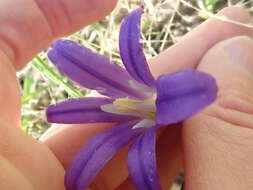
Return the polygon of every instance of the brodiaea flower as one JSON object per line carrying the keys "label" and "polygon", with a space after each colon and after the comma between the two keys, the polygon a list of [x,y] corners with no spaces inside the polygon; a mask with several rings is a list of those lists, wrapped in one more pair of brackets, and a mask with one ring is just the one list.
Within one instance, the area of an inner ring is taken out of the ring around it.
{"label": "brodiaea flower", "polygon": [[74,159],[66,172],[65,181],[67,190],[83,190],[89,186],[92,181],[104,165],[111,159],[118,149],[130,142],[133,142],[129,150],[128,157],[128,164],[129,174],[133,183],[138,190],[160,190],[161,186],[158,178],[155,152],[156,132],[159,127],[164,126],[183,121],[204,108],[215,100],[217,91],[215,80],[210,75],[190,69],[184,70],[171,74],[160,76],[156,81],[149,70],[140,42],[140,34],[139,27],[141,15],[143,10],[140,8],[130,14],[125,18],[120,31],[120,53],[126,70],[119,66],[110,62],[107,58],[92,52],[88,49],[68,40],[60,40],[55,43],[48,55],[51,61],[57,66],[59,70],[70,78],[86,88],[92,89],[110,98],[91,98],[72,99],[49,107],[47,111],[48,122],[57,123],[69,123],[73,124],[82,123],[115,122],[119,124],[110,129],[95,136],[89,140]]}

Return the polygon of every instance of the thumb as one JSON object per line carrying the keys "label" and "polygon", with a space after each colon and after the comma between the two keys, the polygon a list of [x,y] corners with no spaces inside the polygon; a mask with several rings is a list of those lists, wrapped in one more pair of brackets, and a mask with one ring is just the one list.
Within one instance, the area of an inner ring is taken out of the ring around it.
{"label": "thumb", "polygon": [[205,110],[184,123],[183,132],[183,144],[185,160],[185,175],[186,181],[185,186],[185,190],[204,190],[202,189],[215,190],[221,189],[228,190],[246,190],[253,189],[253,183],[252,179],[253,175],[253,149],[253,78],[253,40],[248,37],[241,36],[226,40],[212,47],[203,58],[198,69],[209,73],[216,78],[219,89],[218,96],[216,102]]}

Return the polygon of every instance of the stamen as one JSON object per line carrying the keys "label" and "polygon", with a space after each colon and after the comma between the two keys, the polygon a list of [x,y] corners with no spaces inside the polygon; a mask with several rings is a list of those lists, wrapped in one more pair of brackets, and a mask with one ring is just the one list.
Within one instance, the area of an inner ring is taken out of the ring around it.
{"label": "stamen", "polygon": [[117,99],[112,103],[119,112],[130,113],[135,113],[139,115],[141,114],[144,117],[148,119],[155,120],[156,112],[155,106],[155,102],[153,98],[148,99],[143,101],[139,100],[135,100],[126,98],[119,98],[121,99]]}

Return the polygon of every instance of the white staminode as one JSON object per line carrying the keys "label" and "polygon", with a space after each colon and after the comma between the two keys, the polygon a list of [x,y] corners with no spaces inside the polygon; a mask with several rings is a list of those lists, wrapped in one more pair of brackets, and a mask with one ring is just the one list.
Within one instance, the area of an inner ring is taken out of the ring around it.
{"label": "white staminode", "polygon": [[100,105],[101,110],[105,112],[116,114],[121,115],[130,115],[135,116],[142,117],[142,115],[137,113],[132,113],[124,112],[117,110],[114,104],[105,104],[101,106]]}
{"label": "white staminode", "polygon": [[155,121],[147,119],[144,119],[142,120],[132,127],[132,129],[143,128],[149,128],[155,125]]}
{"label": "white staminode", "polygon": [[153,98],[148,99],[144,100],[136,100],[125,98],[118,98],[120,99],[116,99],[112,104],[107,104],[103,105],[100,107],[102,111],[115,114],[124,115],[129,115],[138,117],[152,121],[155,121],[156,116],[156,112],[155,99]]}

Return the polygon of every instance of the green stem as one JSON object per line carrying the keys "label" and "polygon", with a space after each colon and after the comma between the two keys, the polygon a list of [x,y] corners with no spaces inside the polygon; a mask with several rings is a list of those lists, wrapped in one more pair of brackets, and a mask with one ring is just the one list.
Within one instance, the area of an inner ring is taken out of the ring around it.
{"label": "green stem", "polygon": [[62,77],[52,70],[40,57],[40,56],[37,55],[33,61],[31,63],[37,70],[43,74],[48,78],[57,84],[63,87],[70,96],[74,98],[80,98],[84,96],[84,95],[75,89],[74,87],[63,80]]}

